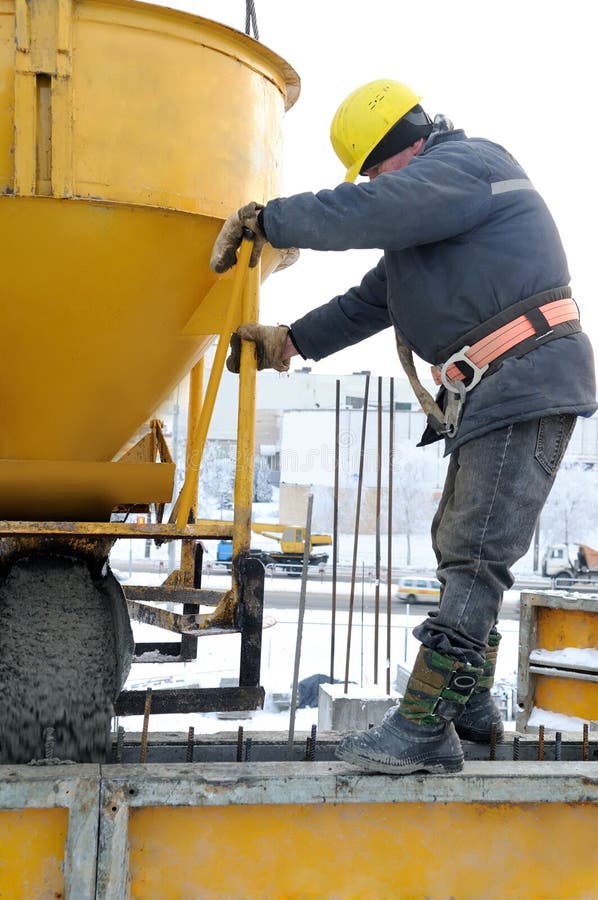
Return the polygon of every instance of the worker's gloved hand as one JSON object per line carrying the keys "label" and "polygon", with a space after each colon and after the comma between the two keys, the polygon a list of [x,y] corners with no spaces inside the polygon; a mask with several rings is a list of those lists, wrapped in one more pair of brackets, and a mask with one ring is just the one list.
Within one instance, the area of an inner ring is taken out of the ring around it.
{"label": "worker's gloved hand", "polygon": [[250,259],[249,266],[254,268],[257,263],[263,247],[266,242],[266,237],[258,222],[257,216],[263,205],[251,202],[230,215],[223,225],[214,245],[210,262],[210,268],[215,272],[220,274],[225,272],[237,263],[237,251],[243,239],[244,229],[248,228],[254,235],[253,248]]}
{"label": "worker's gloved hand", "polygon": [[289,328],[283,325],[273,326],[267,326],[254,323],[242,324],[231,337],[230,346],[231,351],[226,363],[228,370],[234,373],[238,373],[240,369],[241,340],[248,340],[254,342],[258,370],[273,369],[279,372],[288,372],[290,364],[290,357],[285,357]]}
{"label": "worker's gloved hand", "polygon": [[279,249],[280,259],[273,271],[274,273],[282,271],[293,265],[299,260],[300,254],[300,250],[297,248],[286,248],[284,249]]}

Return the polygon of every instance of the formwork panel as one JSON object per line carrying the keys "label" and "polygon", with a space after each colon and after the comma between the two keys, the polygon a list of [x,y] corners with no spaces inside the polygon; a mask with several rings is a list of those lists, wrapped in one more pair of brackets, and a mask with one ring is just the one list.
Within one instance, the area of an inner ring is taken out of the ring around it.
{"label": "formwork panel", "polygon": [[557,713],[578,719],[592,725],[598,718],[598,670],[590,653],[598,646],[598,605],[596,596],[584,596],[574,593],[549,592],[543,593],[521,592],[521,607],[518,676],[518,713],[516,723],[518,731],[527,731],[529,720],[535,709],[549,713]]}
{"label": "formwork panel", "polygon": [[400,777],[367,774],[339,762],[208,763],[106,766],[103,771],[98,866],[98,898],[175,898],[200,897],[204,900],[294,898],[367,898],[373,900],[416,898],[466,900],[579,900],[596,897],[598,862],[593,845],[598,806],[598,765],[592,762],[492,762],[466,762],[463,772],[452,776],[417,775]]}
{"label": "formwork panel", "polygon": [[65,884],[63,868],[69,818],[67,809],[43,809],[0,810],[0,897],[12,900],[30,900],[34,898],[60,898],[65,896]]}
{"label": "formwork panel", "polygon": [[534,700],[537,707],[565,715],[593,721],[598,717],[598,682],[572,678],[552,677],[544,674],[541,678],[536,678]]}
{"label": "formwork panel", "polygon": [[[131,892],[132,898],[233,898],[391,898],[412,897],[499,900],[526,897],[570,900],[595,896],[598,883],[598,858],[593,849],[597,810],[594,804],[496,803],[383,803],[203,807],[191,808],[148,808],[131,810],[129,826]],[[558,868],[553,864],[558,845]]]}
{"label": "formwork panel", "polygon": [[537,646],[549,650],[556,650],[571,647],[598,647],[598,615],[594,612],[575,609],[546,607],[538,606],[536,611],[537,617]]}
{"label": "formwork panel", "polygon": [[92,900],[95,896],[96,866],[99,826],[99,800],[100,786],[99,767],[91,764],[73,765],[49,765],[0,766],[0,897],[4,900],[61,900]]}

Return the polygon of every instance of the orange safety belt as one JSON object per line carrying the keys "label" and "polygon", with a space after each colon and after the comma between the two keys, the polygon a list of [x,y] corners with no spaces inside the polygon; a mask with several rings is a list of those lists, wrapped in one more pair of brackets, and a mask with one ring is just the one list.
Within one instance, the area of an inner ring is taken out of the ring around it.
{"label": "orange safety belt", "polygon": [[[568,322],[579,320],[579,312],[576,304],[570,297],[549,302],[530,310],[530,314],[539,311],[550,329],[539,335],[529,316],[525,314],[519,316],[512,321],[502,326],[470,346],[465,346],[455,353],[441,366],[432,366],[432,374],[436,384],[450,387],[450,382],[461,381],[471,378],[465,390],[470,390],[477,384],[492,362],[496,361],[525,341],[536,336],[538,341],[547,338],[555,326]],[[473,378],[470,372],[462,372],[457,363],[462,364],[473,372]]]}

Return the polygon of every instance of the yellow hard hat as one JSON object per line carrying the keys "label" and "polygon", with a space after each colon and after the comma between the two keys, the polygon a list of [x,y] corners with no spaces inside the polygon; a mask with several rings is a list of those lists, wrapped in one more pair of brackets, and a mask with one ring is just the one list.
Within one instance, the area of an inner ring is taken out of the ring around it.
{"label": "yellow hard hat", "polygon": [[331,125],[330,138],[336,154],[347,169],[345,181],[354,182],[366,159],[394,125],[422,99],[409,87],[397,81],[380,79],[366,84],[353,91],[340,105],[335,114]]}

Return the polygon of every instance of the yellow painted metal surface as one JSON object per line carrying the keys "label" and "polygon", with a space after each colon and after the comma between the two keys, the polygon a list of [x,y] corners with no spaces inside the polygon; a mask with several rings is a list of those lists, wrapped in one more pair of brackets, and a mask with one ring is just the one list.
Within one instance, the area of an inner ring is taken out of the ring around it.
{"label": "yellow painted metal surface", "polygon": [[187,898],[239,900],[285,898],[326,898],[374,900],[426,898],[430,900],[586,900],[597,896],[598,856],[595,851],[596,804],[530,803],[515,804],[441,803],[380,803],[368,804],[138,808],[130,811],[129,827],[131,887],[132,898]]}
{"label": "yellow painted metal surface", "polygon": [[[249,552],[251,539],[251,523],[253,492],[255,432],[256,378],[257,370],[256,365],[255,346],[250,342],[242,340],[239,379],[239,398],[237,428],[236,469],[237,473],[234,491],[234,521],[233,560],[240,554]],[[259,309],[259,267],[249,271],[242,298],[242,321],[257,321]]]}
{"label": "yellow painted metal surface", "polygon": [[560,678],[547,675],[537,675],[535,679],[534,705],[542,709],[580,718],[586,721],[594,721],[598,719],[598,682],[571,678]]}
{"label": "yellow painted metal surface", "polygon": [[249,260],[253,244],[245,239],[239,250],[238,261],[236,266],[227,305],[227,314],[219,338],[200,414],[194,431],[190,438],[191,445],[188,449],[188,462],[185,480],[173,514],[179,528],[184,527],[188,522],[189,513],[197,496],[200,465],[221,377],[229,350],[230,337],[241,315],[241,300],[247,276]]}
{"label": "yellow painted metal surface", "polygon": [[[280,192],[281,119],[298,94],[297,74],[273,52],[238,32],[193,15],[126,0],[0,0],[0,230],[3,270],[1,397],[0,459],[110,462],[206,351],[218,322],[212,304],[202,322],[201,305],[218,279],[207,266],[212,245],[223,219],[249,197],[261,202]],[[227,303],[226,286],[218,300]]]}
{"label": "yellow painted metal surface", "polygon": [[537,606],[537,635],[535,643],[536,647],[548,650],[557,650],[571,647],[586,648],[593,648],[598,647],[598,612],[592,612],[567,608],[554,608]]}
{"label": "yellow painted metal surface", "polygon": [[[0,510],[4,519],[14,520],[20,517],[30,520],[42,519],[100,521],[108,519],[113,508],[120,504],[134,505],[149,502],[169,502],[172,495],[175,470],[174,463],[114,463],[62,460],[0,460],[0,481],[1,489]],[[53,516],[47,515],[51,509]]]}
{"label": "yellow painted metal surface", "polygon": [[4,900],[39,900],[46,898],[54,900],[65,897],[64,889],[63,862],[69,815],[68,810],[63,808],[46,809],[0,810],[0,897]]}

